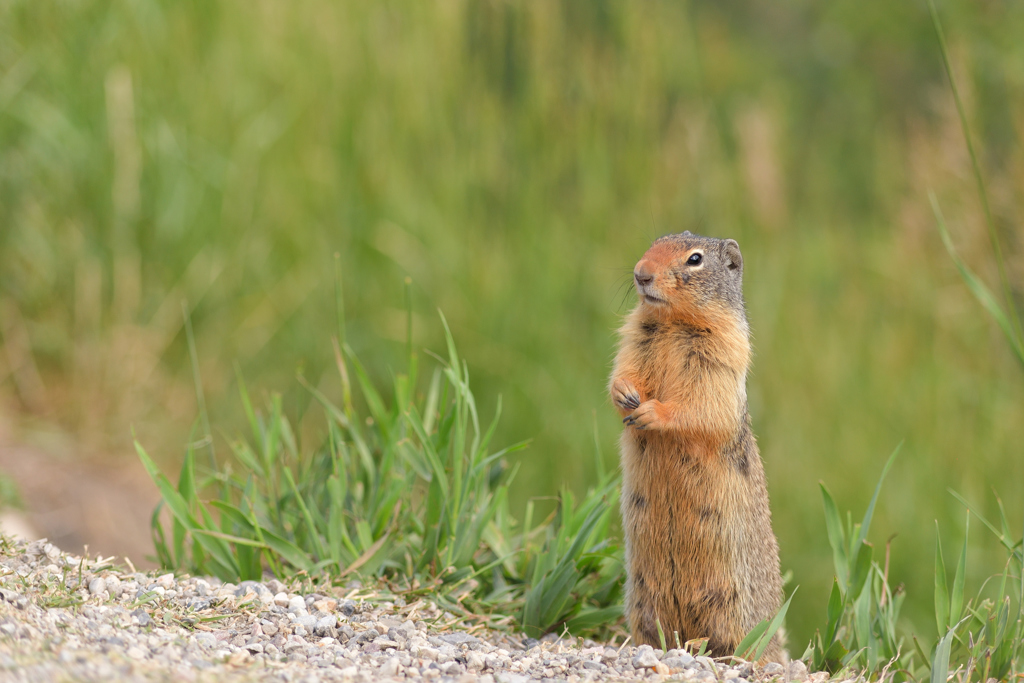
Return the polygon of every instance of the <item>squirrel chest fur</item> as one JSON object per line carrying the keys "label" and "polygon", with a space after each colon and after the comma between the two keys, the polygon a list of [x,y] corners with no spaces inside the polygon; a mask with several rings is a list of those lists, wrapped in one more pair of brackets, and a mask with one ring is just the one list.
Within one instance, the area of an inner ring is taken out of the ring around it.
{"label": "squirrel chest fur", "polygon": [[[634,642],[660,647],[659,624],[669,644],[706,637],[713,656],[730,655],[750,629],[777,613],[782,595],[777,543],[773,533],[764,471],[747,410],[746,377],[750,360],[750,341],[742,294],[742,259],[737,242],[696,236],[687,232],[658,239],[636,265],[633,278],[640,300],[621,328],[621,341],[610,383],[611,396],[626,425],[620,442],[623,483],[621,502],[627,566],[626,609]],[[782,653],[774,638],[763,659],[776,661]]]}

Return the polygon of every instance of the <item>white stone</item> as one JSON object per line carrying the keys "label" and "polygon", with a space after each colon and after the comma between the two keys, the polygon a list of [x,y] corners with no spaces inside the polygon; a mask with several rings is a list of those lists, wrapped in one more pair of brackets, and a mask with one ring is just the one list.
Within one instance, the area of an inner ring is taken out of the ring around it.
{"label": "white stone", "polygon": [[801,681],[807,680],[807,667],[801,660],[795,660],[789,663],[789,667],[788,676],[790,680]]}
{"label": "white stone", "polygon": [[636,655],[632,660],[632,664],[636,669],[647,668],[654,668],[660,663],[652,648],[648,646],[641,646],[638,650]]}
{"label": "white stone", "polygon": [[466,665],[469,670],[474,671],[482,670],[486,666],[485,659],[480,653],[473,651],[469,651],[466,656],[467,661]]}
{"label": "white stone", "polygon": [[427,646],[415,645],[410,648],[410,653],[414,656],[422,659],[426,659],[432,661],[436,661],[440,655],[440,653],[437,649]]}
{"label": "white stone", "polygon": [[381,666],[380,671],[381,675],[391,677],[396,676],[400,670],[400,663],[397,657],[391,657]]}
{"label": "white stone", "polygon": [[661,661],[674,672],[682,671],[689,668],[694,661],[693,657],[687,653],[683,653],[676,656],[666,656]]}

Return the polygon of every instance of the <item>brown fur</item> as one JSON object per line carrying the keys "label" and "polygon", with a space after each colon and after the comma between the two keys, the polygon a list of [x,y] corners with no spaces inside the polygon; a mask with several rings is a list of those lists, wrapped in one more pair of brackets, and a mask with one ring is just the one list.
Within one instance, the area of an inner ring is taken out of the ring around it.
{"label": "brown fur", "polygon": [[[623,483],[621,505],[626,545],[627,578],[626,607],[634,642],[660,646],[658,620],[668,641],[709,638],[708,647],[714,656],[731,655],[742,638],[762,620],[772,618],[780,606],[781,588],[777,542],[773,533],[764,471],[747,410],[746,379],[751,352],[742,293],[742,261],[737,243],[685,234],[658,239],[633,271],[640,301],[621,327],[621,341],[610,383],[612,398],[627,425],[620,440]],[[763,660],[778,660],[782,653],[774,637]],[[701,253],[700,265],[686,263],[695,250]]]}

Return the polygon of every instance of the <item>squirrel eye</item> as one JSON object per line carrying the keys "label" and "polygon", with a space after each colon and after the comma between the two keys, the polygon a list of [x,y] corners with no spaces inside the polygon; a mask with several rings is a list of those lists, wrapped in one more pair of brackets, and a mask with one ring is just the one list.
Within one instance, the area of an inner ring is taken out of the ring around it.
{"label": "squirrel eye", "polygon": [[702,255],[699,253],[694,253],[688,258],[687,263],[689,265],[697,265],[701,263],[702,259]]}

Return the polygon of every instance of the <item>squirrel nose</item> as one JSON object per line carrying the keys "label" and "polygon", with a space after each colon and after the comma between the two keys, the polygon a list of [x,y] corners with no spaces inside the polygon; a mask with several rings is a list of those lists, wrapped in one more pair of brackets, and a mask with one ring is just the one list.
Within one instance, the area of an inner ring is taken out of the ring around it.
{"label": "squirrel nose", "polygon": [[634,278],[639,285],[645,286],[653,283],[654,275],[646,268],[645,264],[642,263],[637,265],[634,271]]}

